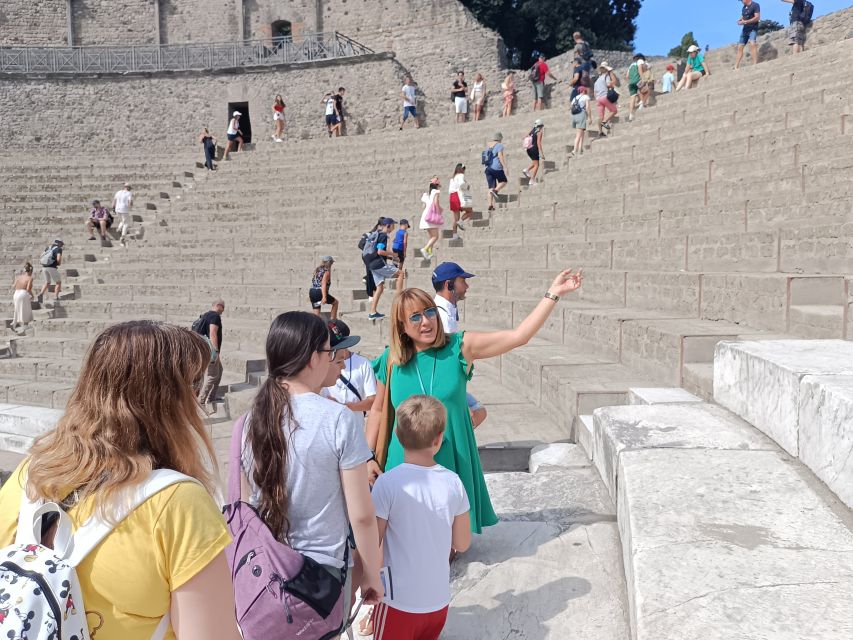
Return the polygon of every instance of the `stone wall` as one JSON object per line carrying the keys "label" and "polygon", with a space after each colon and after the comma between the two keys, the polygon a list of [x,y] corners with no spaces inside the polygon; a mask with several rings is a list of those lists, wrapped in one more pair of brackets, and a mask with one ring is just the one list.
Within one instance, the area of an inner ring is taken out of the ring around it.
{"label": "stone wall", "polygon": [[204,2],[188,2],[184,0],[159,0],[160,39],[163,44],[174,44],[192,42],[225,42],[239,39],[239,12],[234,0],[204,0]]}
{"label": "stone wall", "polygon": [[342,83],[348,87],[347,109],[350,116],[349,133],[353,135],[383,128],[397,115],[397,87],[403,72],[390,54],[377,54],[341,64],[284,67],[259,73],[214,74],[188,73],[162,76],[53,78],[49,79],[5,79],[0,94],[0,128],[7,132],[6,143],[12,148],[86,148],[92,150],[118,147],[166,145],[187,148],[196,144],[196,137],[202,126],[209,126],[216,137],[224,143],[228,102],[248,102],[255,141],[272,133],[271,104],[276,93],[286,94],[287,137],[294,139],[323,135],[323,109],[319,102],[324,90]]}
{"label": "stone wall", "polygon": [[155,2],[159,0],[72,0],[72,28],[75,46],[96,44],[111,45],[153,44],[157,42]]}
{"label": "stone wall", "polygon": [[67,23],[66,0],[39,0],[35,2],[31,0],[3,0],[0,4],[0,46],[17,45],[43,45],[60,46],[67,45]]}

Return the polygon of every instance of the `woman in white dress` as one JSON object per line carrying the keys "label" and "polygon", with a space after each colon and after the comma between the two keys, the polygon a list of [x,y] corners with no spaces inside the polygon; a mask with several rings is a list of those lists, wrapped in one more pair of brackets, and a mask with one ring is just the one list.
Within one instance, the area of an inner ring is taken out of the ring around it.
{"label": "woman in white dress", "polygon": [[33,320],[32,307],[31,302],[34,296],[32,291],[33,277],[33,268],[30,262],[26,262],[24,266],[24,270],[16,276],[12,286],[14,291],[13,296],[14,315],[12,327],[14,330],[19,326],[24,327]]}
{"label": "woman in white dress", "polygon": [[433,253],[433,248],[439,238],[439,230],[444,226],[443,217],[441,222],[428,222],[427,218],[431,208],[441,213],[441,208],[439,204],[440,186],[440,182],[438,177],[433,177],[430,182],[427,192],[423,194],[421,199],[424,205],[424,209],[421,216],[419,228],[428,232],[429,239],[426,245],[420,252],[424,259],[431,260]]}
{"label": "woman in white dress", "polygon": [[478,72],[475,77],[475,81],[472,88],[471,95],[471,99],[474,109],[474,121],[478,121],[480,118],[486,95],[486,84],[483,76]]}

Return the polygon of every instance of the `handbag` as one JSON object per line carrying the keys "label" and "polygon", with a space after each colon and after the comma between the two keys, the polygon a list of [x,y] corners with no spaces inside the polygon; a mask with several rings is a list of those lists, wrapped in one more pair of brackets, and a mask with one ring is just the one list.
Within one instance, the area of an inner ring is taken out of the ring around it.
{"label": "handbag", "polygon": [[436,198],[431,201],[424,218],[427,223],[436,225],[440,225],[444,224],[444,218],[442,214],[442,210]]}
{"label": "handbag", "polygon": [[242,500],[241,491],[242,466],[241,461],[243,427],[247,418],[244,414],[235,423],[231,444],[229,467],[228,496],[229,503],[224,506],[223,513],[233,540],[225,551],[233,582],[237,623],[245,640],[260,640],[268,638],[287,639],[300,637],[310,626],[312,638],[335,639],[352,623],[344,609],[347,596],[345,587],[348,564],[349,545],[345,543],[345,557],[339,580],[320,564],[277,539],[252,506]]}
{"label": "handbag", "polygon": [[613,88],[609,88],[607,94],[607,99],[610,103],[614,104],[618,102],[619,97],[619,93]]}
{"label": "handbag", "polygon": [[388,451],[395,418],[395,411],[391,399],[391,380],[393,368],[389,351],[387,360],[386,371],[386,375],[385,396],[382,410],[380,416],[379,430],[375,453],[376,462],[380,467],[384,471],[387,460]]}

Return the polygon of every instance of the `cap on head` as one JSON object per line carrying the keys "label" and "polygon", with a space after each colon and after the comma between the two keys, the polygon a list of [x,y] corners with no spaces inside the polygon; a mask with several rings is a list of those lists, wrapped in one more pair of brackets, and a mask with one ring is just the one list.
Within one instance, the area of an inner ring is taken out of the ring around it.
{"label": "cap on head", "polygon": [[670,64],[665,68],[669,71],[674,71],[675,69],[675,67],[671,64]]}
{"label": "cap on head", "polygon": [[383,219],[383,225],[387,226],[388,225],[396,224],[395,220],[389,217],[387,217]]}
{"label": "cap on head", "polygon": [[467,278],[475,277],[476,275],[465,272],[460,265],[454,262],[443,262],[437,266],[432,275],[432,280],[433,284],[453,280],[458,277]]}
{"label": "cap on head", "polygon": [[492,138],[493,141],[498,141],[498,142],[502,141],[503,137],[501,132],[495,132]]}
{"label": "cap on head", "polygon": [[332,263],[334,262],[334,258],[330,255],[326,255],[321,258],[321,261],[325,263]]}
{"label": "cap on head", "polygon": [[95,199],[91,201],[91,203],[94,207],[94,205],[99,205],[101,200]]}
{"label": "cap on head", "polygon": [[404,219],[400,219],[399,224],[409,226],[409,222],[408,220],[403,218]]}
{"label": "cap on head", "polygon": [[327,327],[329,331],[331,349],[347,349],[359,343],[361,338],[357,336],[350,335],[350,329],[346,323],[341,320],[336,319],[328,322]]}
{"label": "cap on head", "polygon": [[64,243],[61,239],[57,238],[56,238],[53,243],[55,245],[60,245],[60,246],[64,245]]}
{"label": "cap on head", "polygon": [[533,126],[536,127],[543,126],[543,120],[540,118],[538,118],[534,121]]}
{"label": "cap on head", "polygon": [[700,51],[700,49],[697,45],[693,44],[688,47],[687,51],[690,53],[696,52]]}
{"label": "cap on head", "polygon": [[602,69],[603,68],[608,71],[612,71],[613,70],[612,66],[610,66],[608,62],[603,62],[599,65]]}
{"label": "cap on head", "polygon": [[232,114],[233,117],[238,117],[242,115],[241,112],[237,111],[234,111]]}

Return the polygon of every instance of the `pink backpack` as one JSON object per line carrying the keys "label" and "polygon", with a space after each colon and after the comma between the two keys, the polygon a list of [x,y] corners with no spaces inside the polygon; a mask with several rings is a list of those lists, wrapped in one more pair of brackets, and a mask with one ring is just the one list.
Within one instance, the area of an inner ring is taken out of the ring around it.
{"label": "pink backpack", "polygon": [[252,506],[241,500],[241,466],[242,433],[246,418],[245,414],[236,421],[232,435],[227,504],[222,511],[233,539],[225,552],[231,571],[235,597],[237,621],[245,640],[328,640],[338,637],[351,624],[344,612],[346,576],[349,548],[347,544],[340,582],[317,562],[277,540]]}

